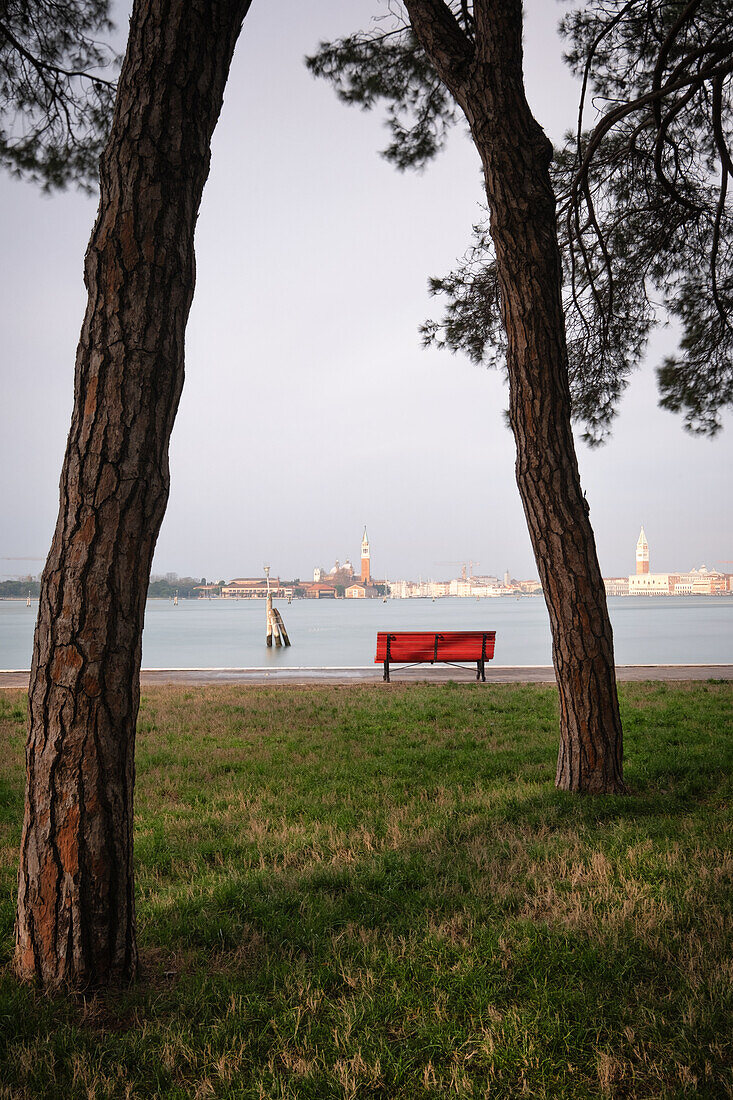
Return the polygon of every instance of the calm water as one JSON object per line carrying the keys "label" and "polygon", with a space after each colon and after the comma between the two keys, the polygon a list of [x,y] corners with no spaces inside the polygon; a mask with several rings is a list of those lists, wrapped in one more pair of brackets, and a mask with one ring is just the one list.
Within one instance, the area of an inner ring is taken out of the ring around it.
{"label": "calm water", "polygon": [[[551,643],[547,612],[542,598],[497,598],[478,601],[468,599],[337,601],[277,601],[293,645],[288,649],[266,648],[264,601],[182,601],[175,608],[171,601],[155,600],[148,602],[143,643],[143,668],[209,668],[366,666],[373,663],[377,630],[411,629],[492,629],[497,631],[495,665],[551,665]],[[614,628],[616,660],[620,664],[733,663],[733,597],[616,597],[608,600]],[[26,669],[30,666],[37,602],[28,608],[23,601],[0,601],[0,669]]]}

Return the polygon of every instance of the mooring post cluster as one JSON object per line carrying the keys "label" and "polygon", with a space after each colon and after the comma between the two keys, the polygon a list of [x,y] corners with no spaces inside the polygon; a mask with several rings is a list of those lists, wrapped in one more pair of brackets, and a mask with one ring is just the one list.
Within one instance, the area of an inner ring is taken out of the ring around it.
{"label": "mooring post cluster", "polygon": [[268,647],[272,647],[274,638],[275,646],[279,648],[283,645],[287,647],[291,644],[278,608],[273,608],[272,595],[270,588],[269,577],[270,568],[267,564],[264,569],[267,584],[266,607],[266,643]]}

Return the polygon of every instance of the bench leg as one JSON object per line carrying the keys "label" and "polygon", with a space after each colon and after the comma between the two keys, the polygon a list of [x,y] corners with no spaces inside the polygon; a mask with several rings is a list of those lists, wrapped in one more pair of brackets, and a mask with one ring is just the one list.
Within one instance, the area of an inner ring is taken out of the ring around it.
{"label": "bench leg", "polygon": [[384,661],[384,667],[383,680],[390,683],[389,665],[389,661]]}
{"label": "bench leg", "polygon": [[477,662],[477,674],[476,678],[478,682],[479,678],[482,682],[486,682],[485,673],[485,663],[483,659]]}

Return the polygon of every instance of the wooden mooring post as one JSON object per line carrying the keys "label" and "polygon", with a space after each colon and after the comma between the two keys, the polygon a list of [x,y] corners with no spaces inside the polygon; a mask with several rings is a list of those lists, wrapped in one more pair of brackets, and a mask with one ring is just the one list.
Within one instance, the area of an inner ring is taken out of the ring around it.
{"label": "wooden mooring post", "polygon": [[270,591],[269,578],[270,566],[264,566],[267,585],[266,608],[266,643],[268,647],[272,647],[274,637],[275,647],[285,646],[289,648],[291,644],[280,613],[277,608],[273,608],[272,595]]}

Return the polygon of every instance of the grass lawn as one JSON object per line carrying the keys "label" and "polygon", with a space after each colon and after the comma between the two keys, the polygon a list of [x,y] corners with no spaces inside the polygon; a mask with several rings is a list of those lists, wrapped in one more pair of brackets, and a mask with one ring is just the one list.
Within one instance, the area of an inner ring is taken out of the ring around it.
{"label": "grass lawn", "polygon": [[17,857],[22,811],[25,696],[0,693],[0,1098],[176,1097],[291,1098],[664,1097],[733,1097],[733,969],[731,799],[733,783],[733,685],[711,681],[700,684],[629,684],[621,687],[628,797],[583,798],[554,791],[558,712],[555,689],[537,686],[441,685],[161,688],[144,692],[137,746],[136,853],[139,942],[144,970],[137,985],[114,995],[51,999],[16,983],[10,970]]}

